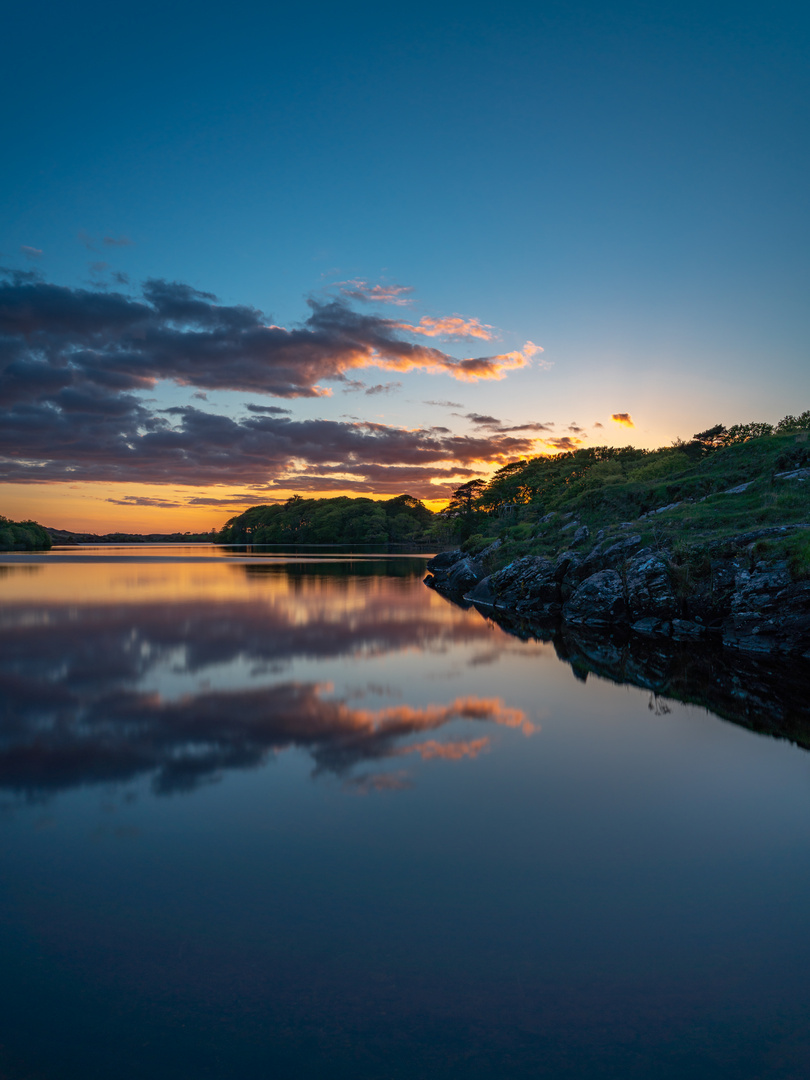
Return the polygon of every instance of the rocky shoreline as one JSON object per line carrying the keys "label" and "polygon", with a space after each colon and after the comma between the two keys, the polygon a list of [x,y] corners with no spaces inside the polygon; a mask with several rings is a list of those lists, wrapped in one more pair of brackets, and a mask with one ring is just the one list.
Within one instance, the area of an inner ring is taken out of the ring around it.
{"label": "rocky shoreline", "polygon": [[745,653],[810,658],[810,580],[795,580],[787,560],[767,554],[768,545],[810,525],[768,527],[706,544],[694,561],[676,562],[669,551],[644,547],[639,533],[598,542],[586,555],[572,549],[559,551],[555,557],[523,556],[494,571],[490,568],[503,556],[499,540],[473,558],[460,550],[441,553],[428,562],[425,583],[452,599],[467,601],[488,614],[495,613],[532,622],[555,623],[576,632],[618,633],[650,641],[668,639],[678,642],[714,642]]}

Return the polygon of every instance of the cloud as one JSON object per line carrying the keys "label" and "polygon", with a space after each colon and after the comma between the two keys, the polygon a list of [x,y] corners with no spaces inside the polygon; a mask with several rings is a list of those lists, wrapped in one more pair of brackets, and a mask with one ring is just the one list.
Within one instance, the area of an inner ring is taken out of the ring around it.
{"label": "cloud", "polygon": [[410,296],[414,291],[412,287],[393,285],[386,286],[378,285],[370,286],[365,280],[357,279],[349,281],[336,283],[341,287],[340,292],[348,298],[365,302],[380,302],[400,306],[406,306],[413,302]]}
{"label": "cloud", "polygon": [[592,426],[597,429],[601,429],[605,426],[600,422],[597,422]]}
{"label": "cloud", "polygon": [[21,253],[30,258],[39,258],[43,253],[42,249],[40,249],[27,245],[21,245],[19,249]]}
{"label": "cloud", "polygon": [[[328,773],[359,783],[376,775],[405,777],[405,773],[379,773],[379,764],[417,755],[425,760],[460,761],[487,749],[486,734],[441,741],[440,732],[449,724],[494,724],[530,735],[536,728],[520,709],[510,708],[500,699],[468,696],[426,705],[404,702],[382,709],[357,708],[350,695],[338,696],[326,683],[289,681],[284,672],[300,658],[336,660],[367,652],[380,656],[413,648],[440,650],[461,640],[480,647],[493,640],[485,621],[456,623],[399,595],[395,610],[386,591],[372,590],[359,594],[350,624],[325,617],[316,593],[305,590],[295,608],[235,599],[224,600],[212,620],[208,601],[170,598],[133,604],[46,603],[42,619],[32,623],[28,604],[6,603],[0,633],[0,709],[4,722],[0,753],[0,788],[32,795],[149,775],[157,794],[190,790],[228,770],[254,767],[285,747],[296,747],[311,757],[314,775]],[[209,687],[174,697],[154,692],[156,674],[170,661],[178,675],[201,687],[230,664],[238,663],[257,674],[233,687]],[[261,679],[270,664],[274,675],[270,685]]]}
{"label": "cloud", "polygon": [[393,773],[383,773],[365,774],[350,778],[345,784],[346,789],[360,795],[367,795],[373,792],[380,792],[406,790],[413,787],[413,782],[405,771],[401,770]]}
{"label": "cloud", "polygon": [[133,242],[129,237],[122,235],[117,238],[106,234],[103,238],[102,242],[105,246],[116,247],[121,247],[132,246]]}
{"label": "cloud", "polygon": [[423,402],[425,405],[458,409],[463,408],[462,403],[446,400],[428,400]]}
{"label": "cloud", "polygon": [[466,757],[474,759],[481,753],[490,749],[490,740],[488,736],[475,739],[461,740],[441,743],[435,740],[430,740],[412,745],[400,751],[401,755],[416,753],[424,760],[430,760],[436,758],[457,761]]}
{"label": "cloud", "polygon": [[583,440],[575,437],[564,436],[544,440],[546,446],[561,452],[572,451],[582,445]]}
{"label": "cloud", "polygon": [[628,413],[615,413],[611,415],[611,419],[618,424],[629,428],[633,428],[634,424],[630,414]]}
{"label": "cloud", "polygon": [[569,432],[576,435],[584,433],[585,429],[573,422],[569,425],[568,430]]}
{"label": "cloud", "polygon": [[119,499],[113,498],[108,498],[104,501],[123,506],[139,506],[166,508],[176,509],[184,505],[183,501],[173,500],[169,500],[144,496],[125,496]]}
{"label": "cloud", "polygon": [[270,406],[258,405],[254,403],[246,403],[246,407],[250,412],[267,415],[288,415],[292,413],[290,409],[278,406]]}
{"label": "cloud", "polygon": [[487,428],[494,432],[507,433],[512,432],[527,431],[546,432],[554,428],[552,423],[529,422],[517,425],[506,425],[505,422],[487,414],[465,413],[464,418],[470,420],[474,425]]}
{"label": "cloud", "polygon": [[396,389],[401,388],[402,384],[400,381],[392,381],[387,383],[370,386],[365,389],[365,395],[372,396],[394,392]]}
{"label": "cloud", "polygon": [[[345,380],[347,372],[359,367],[442,372],[463,380],[502,378],[507,370],[527,364],[534,347],[500,356],[457,360],[435,349],[401,340],[388,320],[356,313],[340,302],[310,302],[311,314],[301,328],[276,327],[251,307],[219,305],[213,296],[184,285],[149,280],[140,299],[104,289],[69,289],[19,274],[0,285],[0,479],[11,482],[106,480],[188,484],[288,484],[302,478],[326,491],[334,481],[330,468],[341,467],[345,490],[368,491],[375,470],[383,468],[393,484],[397,469],[416,470],[423,481],[418,496],[439,497],[428,481],[431,473],[443,480],[461,469],[478,471],[532,451],[531,426],[464,437],[439,429],[406,429],[362,422],[291,419],[281,406],[247,404],[248,417],[237,419],[185,405],[158,411],[143,395],[163,379],[205,391],[226,388],[291,398],[323,395],[322,379]],[[375,395],[398,388],[397,382],[362,388]]]}
{"label": "cloud", "polygon": [[472,413],[467,413],[464,417],[472,422],[475,426],[494,427],[496,428],[501,426],[501,421],[495,417],[484,414]]}
{"label": "cloud", "polygon": [[400,372],[423,371],[446,374],[461,381],[501,380],[507,372],[525,367],[541,348],[528,341],[522,350],[489,356],[457,359],[433,347],[401,339],[397,322],[353,311],[343,301],[309,301],[310,313],[303,326],[290,330],[273,324],[254,308],[218,304],[214,296],[182,284],[151,280],[145,283],[141,299],[103,290],[72,289],[42,282],[8,281],[0,284],[0,332],[5,336],[7,361],[20,364],[40,363],[58,371],[63,379],[104,380],[111,375],[128,381],[132,388],[151,387],[161,378],[202,389],[244,390],[282,397],[314,397],[328,393],[321,380],[340,379],[356,369],[374,367]]}
{"label": "cloud", "polygon": [[460,338],[477,338],[488,341],[493,340],[495,336],[493,326],[482,324],[477,318],[467,319],[458,316],[444,317],[436,319],[424,316],[417,325],[402,323],[397,324],[397,329],[404,330],[410,333],[433,337]]}
{"label": "cloud", "polygon": [[191,497],[182,504],[188,507],[208,506],[213,507],[232,507],[236,506],[245,507],[259,503],[268,504],[286,501],[280,498],[269,497],[262,493],[252,491],[245,494],[221,496],[221,497],[201,496]]}
{"label": "cloud", "polygon": [[90,271],[94,273],[103,273],[109,269],[109,263],[102,261],[94,261],[89,264]]}

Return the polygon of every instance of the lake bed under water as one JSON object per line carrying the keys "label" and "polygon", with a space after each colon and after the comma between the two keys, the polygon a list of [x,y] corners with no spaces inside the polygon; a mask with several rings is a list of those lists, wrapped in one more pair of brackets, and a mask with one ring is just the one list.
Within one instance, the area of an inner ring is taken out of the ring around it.
{"label": "lake bed under water", "polygon": [[[0,1036],[0,1078],[205,1077],[801,1077],[810,1070],[810,918],[810,755],[790,741],[765,737],[693,705],[573,669],[551,642],[509,634],[473,609],[460,608],[423,586],[424,556],[228,552],[218,547],[58,549],[38,556],[0,556]],[[792,716],[808,708],[793,692]]]}

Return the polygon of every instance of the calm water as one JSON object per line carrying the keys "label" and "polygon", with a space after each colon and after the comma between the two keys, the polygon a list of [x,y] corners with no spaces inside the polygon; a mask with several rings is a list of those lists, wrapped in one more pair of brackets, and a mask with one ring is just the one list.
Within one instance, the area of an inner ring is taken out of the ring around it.
{"label": "calm water", "polygon": [[753,733],[706,711],[571,669],[547,642],[521,640],[423,587],[424,558],[232,556],[214,548],[59,550],[40,557],[7,556],[0,568],[0,1078],[319,1077],[330,1078],[805,1077],[810,1069],[810,754],[795,745]]}

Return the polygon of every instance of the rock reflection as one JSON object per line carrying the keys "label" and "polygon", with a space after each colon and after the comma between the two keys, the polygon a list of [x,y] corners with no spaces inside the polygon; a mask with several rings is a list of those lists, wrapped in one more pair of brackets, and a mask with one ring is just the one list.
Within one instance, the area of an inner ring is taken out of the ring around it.
{"label": "rock reflection", "polygon": [[[583,681],[592,674],[618,684],[635,686],[651,691],[651,710],[660,715],[668,710],[666,699],[702,706],[721,718],[761,734],[787,739],[806,749],[810,749],[810,661],[804,659],[783,661],[771,656],[758,657],[703,643],[699,646],[609,634],[590,636],[556,624],[538,625],[500,615],[493,620],[508,634],[552,642],[559,658],[570,665],[575,676]],[[485,618],[494,619],[488,610]]]}

